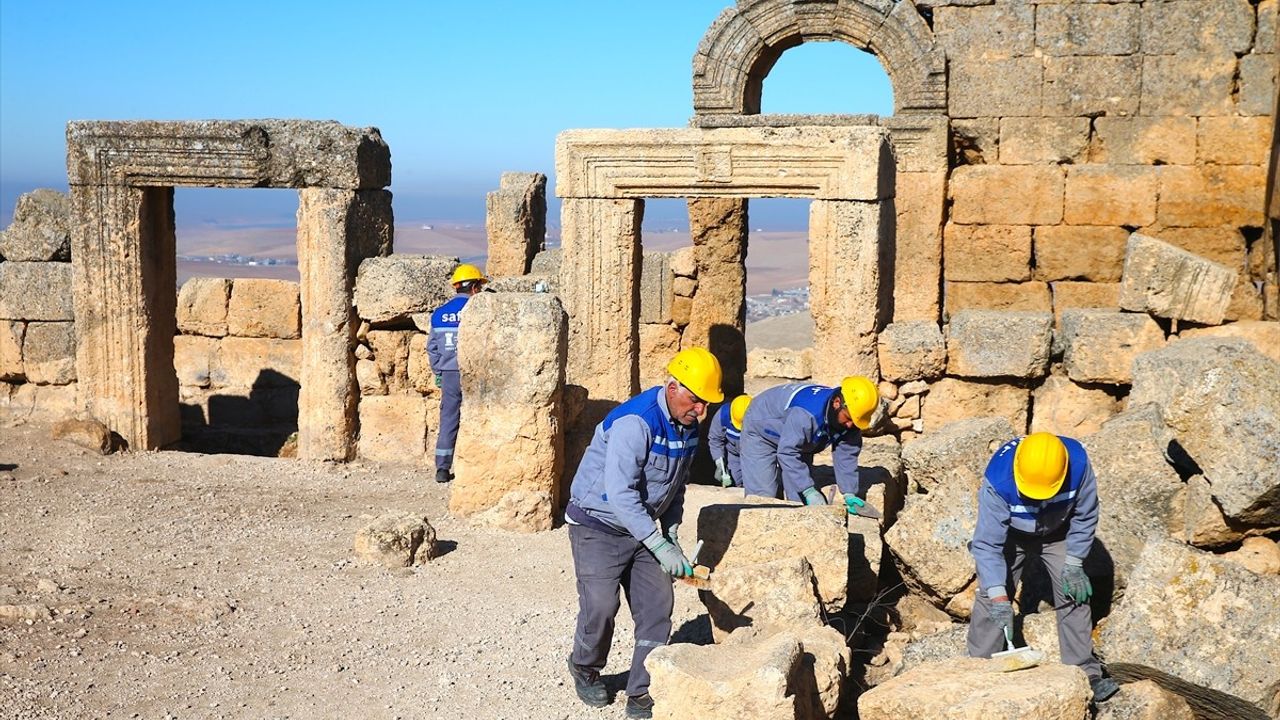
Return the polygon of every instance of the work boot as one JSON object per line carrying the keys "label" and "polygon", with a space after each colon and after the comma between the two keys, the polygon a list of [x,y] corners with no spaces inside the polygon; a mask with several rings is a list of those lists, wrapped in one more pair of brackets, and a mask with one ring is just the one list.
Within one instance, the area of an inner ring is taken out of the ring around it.
{"label": "work boot", "polygon": [[628,696],[625,709],[627,718],[653,718],[653,713],[654,701],[648,693],[637,696]]}
{"label": "work boot", "polygon": [[1090,680],[1090,686],[1093,693],[1093,703],[1101,703],[1109,699],[1118,691],[1119,687],[1115,681],[1107,677],[1101,677]]}
{"label": "work boot", "polygon": [[436,470],[435,481],[438,483],[446,483],[451,482],[452,476],[449,470],[444,468],[440,468]]}
{"label": "work boot", "polygon": [[600,679],[598,673],[589,669],[578,666],[569,657],[568,662],[569,672],[574,682],[576,694],[586,705],[597,708],[606,706],[610,699],[609,694],[604,684]]}

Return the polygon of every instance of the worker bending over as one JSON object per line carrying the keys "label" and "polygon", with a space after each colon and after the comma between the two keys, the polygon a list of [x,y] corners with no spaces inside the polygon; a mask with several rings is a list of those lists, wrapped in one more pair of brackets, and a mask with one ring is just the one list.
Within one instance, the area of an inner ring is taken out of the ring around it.
{"label": "worker bending over", "polygon": [[741,488],[743,484],[740,455],[740,441],[743,418],[752,398],[746,394],[737,396],[731,403],[723,405],[713,416],[708,433],[708,446],[716,468],[715,478],[724,487],[736,486]]}

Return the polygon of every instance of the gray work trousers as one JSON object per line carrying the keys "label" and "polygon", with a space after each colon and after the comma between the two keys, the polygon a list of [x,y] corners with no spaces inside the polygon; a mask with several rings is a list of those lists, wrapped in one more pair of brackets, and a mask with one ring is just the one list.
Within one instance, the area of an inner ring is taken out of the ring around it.
{"label": "gray work trousers", "polygon": [[460,410],[462,398],[460,383],[460,373],[456,371],[444,371],[440,373],[442,394],[439,424],[435,450],[435,468],[448,470],[452,467],[456,442],[460,425]]}
{"label": "gray work trousers", "polygon": [[[741,437],[740,450],[741,480],[745,495],[773,498],[785,497],[787,500],[800,501],[800,497],[784,485],[779,464],[777,460],[777,446],[761,435],[744,432]],[[801,457],[811,468],[812,455]]]}
{"label": "gray work trousers", "polygon": [[650,676],[644,665],[645,659],[653,649],[667,644],[671,633],[674,602],[673,580],[661,567],[651,552],[630,535],[620,536],[582,525],[569,525],[569,534],[577,581],[579,609],[571,659],[574,664],[599,672],[606,665],[615,626],[615,618],[620,606],[619,585],[625,592],[635,627],[635,643],[626,690],[627,696],[639,696],[648,692]]}
{"label": "gray work trousers", "polygon": [[[1039,556],[1049,574],[1052,583],[1060,652],[1062,663],[1079,666],[1091,680],[1102,678],[1101,664],[1093,654],[1091,606],[1087,603],[1077,604],[1064,595],[1060,580],[1066,556],[1065,538],[1062,534],[1042,539],[1011,531],[1005,544],[1004,553],[1009,573],[1005,584],[1010,597],[1014,595],[1022,574],[1024,564],[1028,557]],[[990,601],[982,589],[976,594],[967,639],[967,654],[972,657],[987,657],[1006,649],[1003,629],[989,617]]]}

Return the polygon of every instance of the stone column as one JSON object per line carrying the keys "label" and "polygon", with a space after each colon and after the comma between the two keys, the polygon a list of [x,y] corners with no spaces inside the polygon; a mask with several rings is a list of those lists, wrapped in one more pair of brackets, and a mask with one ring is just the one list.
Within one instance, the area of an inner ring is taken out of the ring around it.
{"label": "stone column", "polygon": [[117,433],[135,450],[156,449],[180,439],[177,378],[173,363],[176,328],[176,263],[172,188],[73,183],[71,190],[75,219],[72,230],[73,291],[76,318],[78,391],[81,405]]}
{"label": "stone column", "polygon": [[540,173],[504,172],[501,177],[499,190],[488,193],[486,205],[486,226],[488,241],[488,254],[485,271],[490,278],[519,276],[528,273],[533,257],[545,247],[546,209],[546,176]]}
{"label": "stone column", "polygon": [[303,459],[347,461],[354,456],[359,389],[356,381],[354,347],[358,321],[351,300],[357,270],[362,259],[390,254],[393,238],[393,222],[390,193],[383,190],[356,191],[309,188],[299,190],[298,231],[297,237],[300,279],[303,355],[299,404],[298,457]]}
{"label": "stone column", "polygon": [[728,398],[742,393],[746,367],[745,328],[745,260],[748,232],[748,200],[732,198],[697,198],[688,200],[690,227],[698,278],[689,324],[681,337],[681,347],[701,346],[708,348],[720,361],[724,375],[724,392]]}
{"label": "stone column", "polygon": [[943,226],[949,168],[948,154],[949,126],[946,116],[928,115],[900,115],[886,119],[895,155],[895,200],[896,214],[895,255],[892,259],[893,298],[892,317],[894,321],[939,321],[941,293]]}
{"label": "stone column", "polygon": [[878,382],[877,327],[883,320],[883,309],[892,293],[887,274],[880,271],[881,248],[892,247],[892,201],[872,201],[813,200],[810,212],[810,303],[815,325],[813,376],[815,382],[834,384],[847,375],[865,375]]}
{"label": "stone column", "polygon": [[568,319],[557,296],[541,293],[483,293],[471,299],[463,313],[458,356],[463,395],[461,425],[456,448],[455,479],[451,486],[450,513],[473,517],[487,524],[518,531],[549,530],[560,501],[559,479],[564,465],[563,395]]}

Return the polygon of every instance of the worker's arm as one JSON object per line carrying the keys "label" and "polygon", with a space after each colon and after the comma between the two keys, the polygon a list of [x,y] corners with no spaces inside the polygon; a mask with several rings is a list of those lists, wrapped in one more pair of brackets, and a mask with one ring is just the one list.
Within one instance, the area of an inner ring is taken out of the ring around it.
{"label": "worker's arm", "polygon": [[641,418],[632,414],[617,419],[609,429],[604,464],[604,484],[607,501],[615,517],[632,536],[642,541],[657,530],[657,524],[643,503],[639,489],[644,480],[644,470],[652,442],[649,428]]}
{"label": "worker's arm", "polygon": [[1068,521],[1068,530],[1066,538],[1066,553],[1068,557],[1082,561],[1088,556],[1093,544],[1099,516],[1099,507],[1096,478],[1091,466],[1087,466],[1080,486],[1077,492],[1076,503]]}
{"label": "worker's arm", "polygon": [[709,428],[707,439],[709,451],[713,460],[721,459],[725,457],[725,452],[727,440],[725,427],[721,419],[722,414],[718,409],[713,415]]}
{"label": "worker's arm", "polygon": [[660,518],[660,524],[664,534],[669,534],[669,528],[673,525],[678,525],[682,522],[685,496],[686,478],[682,478],[677,481],[676,486],[672,489],[673,497],[671,503],[663,513]]}
{"label": "worker's arm", "polygon": [[866,489],[860,486],[860,479],[858,467],[858,459],[862,446],[862,434],[856,430],[848,430],[832,447],[832,454],[837,486],[842,494],[852,494],[865,499]]}
{"label": "worker's arm", "polygon": [[978,493],[978,512],[971,552],[975,559],[980,590],[987,593],[988,597],[1007,595],[1006,582],[1009,570],[1003,553],[1008,534],[1010,519],[1009,505],[998,495],[993,487],[984,479]]}
{"label": "worker's arm", "polygon": [[440,333],[436,332],[434,326],[429,326],[428,331],[428,339],[426,347],[430,367],[435,372],[440,372],[435,369],[441,365],[441,352],[439,346],[439,339]]}
{"label": "worker's arm", "polygon": [[787,411],[782,420],[777,450],[777,457],[784,487],[789,491],[788,496],[800,497],[803,490],[814,487],[814,483],[810,474],[810,465],[805,461],[802,449],[809,446],[816,427],[815,419],[807,412],[799,408],[792,408]]}

